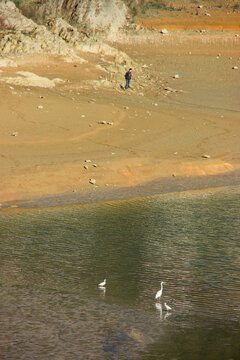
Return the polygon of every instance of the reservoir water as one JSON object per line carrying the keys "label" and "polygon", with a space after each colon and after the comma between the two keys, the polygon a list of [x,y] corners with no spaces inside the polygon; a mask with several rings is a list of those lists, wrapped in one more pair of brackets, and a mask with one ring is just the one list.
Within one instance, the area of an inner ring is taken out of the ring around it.
{"label": "reservoir water", "polygon": [[[37,210],[17,210],[0,213],[0,359],[17,360],[100,360],[104,359],[175,360],[239,360],[240,354],[240,188],[234,187],[226,190],[176,194],[97,204]],[[162,299],[157,303],[154,298],[162,280],[164,284]],[[105,290],[97,286],[105,277],[108,281]],[[165,311],[164,302],[171,306],[172,311]]]}

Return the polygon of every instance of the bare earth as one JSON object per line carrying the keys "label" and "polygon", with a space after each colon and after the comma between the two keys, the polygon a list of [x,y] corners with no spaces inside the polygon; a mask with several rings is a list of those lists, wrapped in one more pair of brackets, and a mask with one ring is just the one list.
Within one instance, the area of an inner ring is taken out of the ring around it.
{"label": "bare earth", "polygon": [[[140,65],[134,68],[131,90],[125,91],[118,88],[95,88],[83,81],[98,79],[100,75],[107,79],[110,76],[94,66],[100,62],[98,58],[93,56],[88,58],[88,63],[81,64],[64,62],[60,57],[29,55],[11,58],[18,66],[0,66],[0,102],[1,106],[0,159],[0,200],[2,204],[31,199],[37,196],[86,191],[95,191],[97,187],[111,189],[118,187],[133,185],[160,178],[169,179],[183,177],[202,176],[231,173],[240,169],[240,145],[239,141],[240,125],[240,62],[239,58],[240,38],[235,36],[235,32],[212,32],[204,34],[189,31],[163,36],[157,33],[151,33],[143,38],[134,34],[126,43],[124,38],[114,45],[125,51]],[[149,71],[149,85],[141,91],[135,89],[135,84],[142,71]],[[37,75],[46,79],[35,79],[31,74],[17,73],[22,71]],[[175,93],[163,89],[167,87],[173,88]],[[89,179],[96,179],[95,185],[89,183]],[[102,120],[111,124],[99,124]],[[180,75],[178,79],[172,78],[176,74]],[[11,79],[17,77],[21,80]]]}

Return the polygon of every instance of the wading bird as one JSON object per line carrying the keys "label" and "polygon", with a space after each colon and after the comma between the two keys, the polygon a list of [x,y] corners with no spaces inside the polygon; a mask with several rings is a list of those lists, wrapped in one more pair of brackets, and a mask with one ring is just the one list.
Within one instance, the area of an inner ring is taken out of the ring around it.
{"label": "wading bird", "polygon": [[161,285],[161,287],[159,291],[156,293],[155,298],[156,299],[160,299],[162,295],[163,289],[163,284],[165,284],[162,280]]}
{"label": "wading bird", "polygon": [[164,304],[165,308],[167,311],[171,311],[173,309],[171,307],[166,304],[166,301]]}
{"label": "wading bird", "polygon": [[104,279],[104,281],[98,284],[98,287],[105,287],[106,283],[106,279]]}

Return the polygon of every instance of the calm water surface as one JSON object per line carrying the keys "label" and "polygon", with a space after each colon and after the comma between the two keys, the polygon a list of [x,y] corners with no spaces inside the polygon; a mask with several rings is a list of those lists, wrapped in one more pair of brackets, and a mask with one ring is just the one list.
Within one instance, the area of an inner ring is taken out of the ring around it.
{"label": "calm water surface", "polygon": [[[240,189],[234,188],[217,192],[158,196],[134,200],[65,208],[4,213],[0,215],[0,359],[19,360],[86,360],[131,359],[150,360],[154,359],[181,360],[239,360],[240,356]],[[160,281],[165,281],[162,303],[156,303],[153,296],[160,287]],[[99,289],[97,284],[107,278],[106,291]],[[167,313],[163,305],[165,301],[173,310]]]}

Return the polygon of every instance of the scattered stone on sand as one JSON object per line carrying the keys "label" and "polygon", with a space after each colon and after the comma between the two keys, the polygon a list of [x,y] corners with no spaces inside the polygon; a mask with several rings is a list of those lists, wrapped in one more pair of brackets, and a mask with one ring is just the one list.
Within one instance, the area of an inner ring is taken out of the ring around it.
{"label": "scattered stone on sand", "polygon": [[41,95],[40,98],[43,99],[45,97]]}
{"label": "scattered stone on sand", "polygon": [[143,68],[147,68],[149,66],[145,64],[141,67]]}
{"label": "scattered stone on sand", "polygon": [[112,122],[107,122],[107,124],[112,126],[114,123]]}
{"label": "scattered stone on sand", "polygon": [[209,16],[210,18],[211,14],[209,13],[205,13],[205,16]]}
{"label": "scattered stone on sand", "polygon": [[94,125],[90,124],[89,123],[89,127],[92,127]]}
{"label": "scattered stone on sand", "polygon": [[234,70],[238,70],[238,66],[233,66],[232,69]]}
{"label": "scattered stone on sand", "polygon": [[168,30],[165,28],[161,29],[160,32],[161,34],[165,35],[169,34]]}
{"label": "scattered stone on sand", "polygon": [[89,183],[93,185],[97,184],[96,183],[96,180],[94,179],[89,179]]}
{"label": "scattered stone on sand", "polygon": [[81,115],[82,118],[85,118],[85,115]]}
{"label": "scattered stone on sand", "polygon": [[211,156],[206,154],[202,155],[202,158],[206,158],[207,159],[211,158]]}
{"label": "scattered stone on sand", "polygon": [[102,124],[106,125],[107,123],[107,122],[103,120],[104,121],[99,121],[98,124]]}
{"label": "scattered stone on sand", "polygon": [[235,34],[235,37],[239,37],[239,34]]}
{"label": "scattered stone on sand", "polygon": [[86,165],[84,165],[84,169],[88,170],[88,166]]}
{"label": "scattered stone on sand", "polygon": [[174,173],[173,172],[172,177],[176,177],[176,174]]}
{"label": "scattered stone on sand", "polygon": [[9,85],[9,89],[14,90],[14,87],[10,86]]}
{"label": "scattered stone on sand", "polygon": [[18,132],[14,132],[10,135],[12,136],[16,136],[14,137],[18,136]]}
{"label": "scattered stone on sand", "polygon": [[124,106],[124,109],[128,110],[130,108],[128,106]]}
{"label": "scattered stone on sand", "polygon": [[179,79],[179,74],[176,74],[172,77],[175,79]]}
{"label": "scattered stone on sand", "polygon": [[170,87],[165,87],[164,90],[170,92],[175,92],[178,90],[173,89]]}
{"label": "scattered stone on sand", "polygon": [[174,155],[178,155],[178,152],[174,152]]}
{"label": "scattered stone on sand", "polygon": [[38,109],[43,109],[43,106],[42,105],[38,105],[37,108]]}
{"label": "scattered stone on sand", "polygon": [[88,159],[84,161],[86,162],[84,163],[91,163],[92,161]]}
{"label": "scattered stone on sand", "polygon": [[96,168],[97,168],[97,164],[93,164],[92,166]]}

